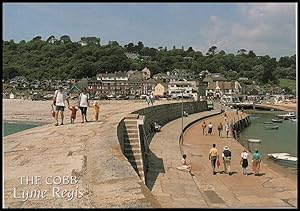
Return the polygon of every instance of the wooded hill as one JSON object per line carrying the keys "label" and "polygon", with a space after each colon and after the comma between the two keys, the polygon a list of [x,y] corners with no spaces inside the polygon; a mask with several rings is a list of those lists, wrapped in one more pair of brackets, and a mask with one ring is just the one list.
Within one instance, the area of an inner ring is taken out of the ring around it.
{"label": "wooded hill", "polygon": [[[228,80],[235,80],[241,77],[250,78],[249,84],[253,79],[259,84],[279,84],[279,79],[289,79],[296,80],[296,55],[282,57],[277,60],[267,55],[261,56],[257,56],[253,50],[240,49],[235,55],[231,53],[227,54],[224,50],[220,50],[214,45],[205,53],[193,50],[191,46],[187,50],[174,48],[169,50],[163,47],[154,48],[144,46],[141,41],[136,44],[130,43],[121,47],[117,41],[111,41],[106,45],[100,45],[100,38],[82,38],[80,42],[72,42],[69,36],[65,35],[58,40],[53,41],[54,35],[45,40],[38,36],[27,42],[23,40],[18,43],[12,41],[3,41],[3,79],[8,80],[18,75],[26,76],[29,79],[68,79],[72,78],[79,79],[84,77],[95,78],[96,74],[108,72],[135,70],[140,70],[147,66],[151,71],[152,75],[161,72],[166,72],[175,69],[190,69],[198,73],[207,69],[210,73],[221,72]],[[129,52],[133,55],[138,55],[138,58],[131,59],[126,56]],[[85,42],[85,46],[82,46],[82,42]]]}

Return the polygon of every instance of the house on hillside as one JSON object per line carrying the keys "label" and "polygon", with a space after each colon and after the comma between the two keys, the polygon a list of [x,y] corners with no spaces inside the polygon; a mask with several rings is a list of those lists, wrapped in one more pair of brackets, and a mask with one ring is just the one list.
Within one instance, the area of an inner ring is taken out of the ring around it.
{"label": "house on hillside", "polygon": [[146,67],[142,70],[140,71],[143,73],[144,79],[149,79],[151,76],[151,71]]}
{"label": "house on hillside", "polygon": [[166,83],[157,83],[154,87],[153,96],[159,96],[161,97],[167,94],[167,87],[168,87]]}
{"label": "house on hillside", "polygon": [[69,97],[69,98],[74,99],[72,98],[77,98],[81,92],[80,87],[79,89],[78,84],[73,84],[71,88],[68,90],[67,89],[67,93]]}
{"label": "house on hillside", "polygon": [[241,97],[242,93],[242,88],[238,81],[229,81],[231,82],[225,81],[217,81],[213,82],[209,82],[208,85],[208,86],[206,89],[206,96],[208,97],[212,97],[220,99],[226,99],[226,101],[232,102],[236,102]]}

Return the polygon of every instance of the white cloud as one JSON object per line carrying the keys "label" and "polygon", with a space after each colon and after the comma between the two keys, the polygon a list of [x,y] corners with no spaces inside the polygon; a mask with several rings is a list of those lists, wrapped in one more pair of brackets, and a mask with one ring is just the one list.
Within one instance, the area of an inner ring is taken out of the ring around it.
{"label": "white cloud", "polygon": [[202,28],[200,33],[203,39],[208,40],[205,42],[195,46],[196,50],[201,46],[207,49],[213,45],[217,46],[220,51],[222,49],[228,52],[236,53],[239,49],[244,48],[248,50],[254,50],[255,53],[259,55],[264,55],[266,54],[277,57],[294,54],[296,47],[296,27],[295,20],[296,22],[295,8],[296,4],[292,3],[258,3],[252,4],[239,4],[239,18],[233,22],[226,21],[217,16],[210,16],[207,24]]}

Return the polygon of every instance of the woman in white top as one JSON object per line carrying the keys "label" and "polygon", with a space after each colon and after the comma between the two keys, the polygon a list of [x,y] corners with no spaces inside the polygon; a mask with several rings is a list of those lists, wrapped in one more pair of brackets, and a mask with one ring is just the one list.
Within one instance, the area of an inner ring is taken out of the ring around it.
{"label": "woman in white top", "polygon": [[87,90],[88,89],[84,88],[83,87],[82,92],[79,97],[79,107],[81,111],[82,117],[82,123],[84,123],[84,119],[87,123],[88,122],[86,117],[87,113],[87,107],[89,107],[89,93],[88,95]]}
{"label": "woman in white top", "polygon": [[243,174],[247,176],[248,175],[247,172],[248,162],[248,158],[249,154],[248,154],[246,149],[244,149],[241,155],[241,163],[243,171]]}

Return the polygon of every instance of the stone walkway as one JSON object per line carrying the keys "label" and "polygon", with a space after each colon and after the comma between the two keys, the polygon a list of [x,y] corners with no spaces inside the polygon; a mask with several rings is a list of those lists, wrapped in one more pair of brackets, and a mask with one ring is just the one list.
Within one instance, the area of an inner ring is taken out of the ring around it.
{"label": "stone walkway", "polygon": [[[180,166],[181,155],[178,142],[181,129],[181,119],[174,120],[162,128],[162,132],[155,135],[150,145],[150,149],[158,162],[150,163],[150,181],[152,188],[152,193],[155,197],[162,205],[162,207],[177,207],[240,208],[295,208],[297,205],[297,183],[296,179],[288,178],[284,175],[271,169],[262,161],[261,176],[254,176],[251,167],[251,161],[247,170],[252,174],[248,176],[243,175],[240,163],[240,155],[243,148],[234,138],[219,138],[216,129],[217,125],[220,121],[224,121],[224,114],[204,119],[207,123],[212,122],[214,129],[212,135],[203,136],[201,126],[203,121],[202,120],[195,124],[186,131],[184,137],[183,151],[187,154],[187,159],[192,163],[194,178],[187,172],[176,170],[176,166]],[[232,170],[234,174],[230,176],[223,173],[223,163],[217,171],[217,175],[212,175],[212,171],[208,157],[208,152],[214,142],[217,144],[217,149],[222,152],[225,145],[229,146],[233,154],[232,163]],[[211,111],[191,115],[185,119],[185,124],[203,116],[211,114],[217,111]],[[226,111],[229,120],[233,119],[236,115],[234,110]],[[250,155],[249,161],[252,159]]]}

